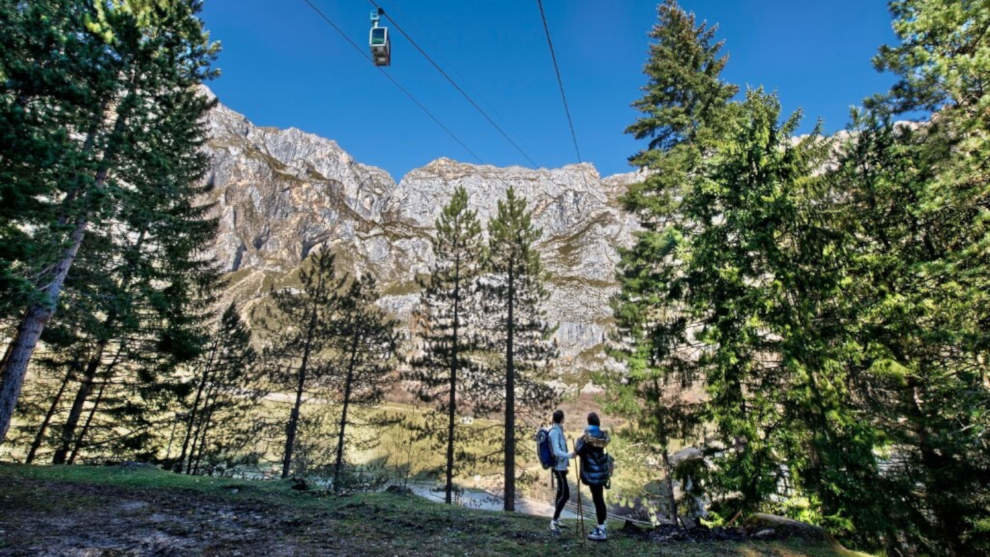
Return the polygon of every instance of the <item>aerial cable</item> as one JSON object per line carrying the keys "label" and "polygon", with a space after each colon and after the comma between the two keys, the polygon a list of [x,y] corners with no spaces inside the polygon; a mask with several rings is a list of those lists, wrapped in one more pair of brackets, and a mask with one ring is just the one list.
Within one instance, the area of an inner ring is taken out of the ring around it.
{"label": "aerial cable", "polygon": [[420,52],[427,60],[489,123],[534,167],[539,166],[495,121],[450,75],[445,72],[433,58],[429,56],[395,20],[374,0],[368,0],[371,5],[379,10],[379,13],[385,17],[397,31],[399,31],[414,48]]}
{"label": "aerial cable", "polygon": [[[376,66],[378,70],[415,104],[435,123],[476,160],[480,163],[483,163],[482,159],[445,125],[421,102],[387,72],[382,67]],[[321,10],[310,0],[304,0],[318,15],[350,44],[360,55],[373,64],[375,63],[370,56],[360,47],[337,25]]]}
{"label": "aerial cable", "polygon": [[578,162],[582,161],[574,126],[567,102],[565,91],[550,34],[542,2],[542,0],[537,0],[543,25],[557,80],[563,104]]}

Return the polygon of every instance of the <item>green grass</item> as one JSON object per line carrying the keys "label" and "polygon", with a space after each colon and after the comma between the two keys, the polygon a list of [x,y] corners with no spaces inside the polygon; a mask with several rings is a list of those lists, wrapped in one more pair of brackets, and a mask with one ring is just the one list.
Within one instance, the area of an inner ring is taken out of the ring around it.
{"label": "green grass", "polygon": [[[3,538],[3,533],[38,529],[31,542],[54,553],[73,550],[69,543],[124,547],[150,529],[191,553],[262,554],[282,548],[297,554],[436,555],[660,555],[687,556],[728,555],[827,556],[844,554],[826,543],[808,542],[798,539],[776,542],[656,544],[620,533],[621,523],[610,524],[610,540],[603,545],[576,539],[573,521],[563,537],[552,538],[546,530],[546,518],[448,507],[407,495],[372,493],[343,496],[291,490],[286,481],[245,481],[183,476],[150,468],[0,465],[0,500],[5,511],[0,517],[0,548],[21,551],[28,547],[12,537]],[[45,524],[55,524],[71,533],[86,533],[75,543]],[[131,515],[117,511],[123,503],[144,509]],[[101,518],[100,512],[112,513]]]}

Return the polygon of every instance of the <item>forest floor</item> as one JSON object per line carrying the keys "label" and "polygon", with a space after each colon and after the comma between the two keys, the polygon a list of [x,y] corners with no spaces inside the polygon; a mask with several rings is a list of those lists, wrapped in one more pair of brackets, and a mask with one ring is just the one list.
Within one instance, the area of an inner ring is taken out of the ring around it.
{"label": "forest floor", "polygon": [[609,524],[609,541],[596,543],[577,539],[573,520],[560,538],[550,536],[546,518],[445,506],[410,495],[387,493],[364,493],[336,496],[318,490],[294,491],[288,481],[245,481],[186,476],[141,466],[68,467],[0,465],[0,556],[31,555],[120,556],[259,555],[270,557],[297,555],[509,555],[516,557],[543,555],[796,556],[827,556],[852,554],[825,542],[795,538],[774,541],[661,543],[621,531],[622,524]]}

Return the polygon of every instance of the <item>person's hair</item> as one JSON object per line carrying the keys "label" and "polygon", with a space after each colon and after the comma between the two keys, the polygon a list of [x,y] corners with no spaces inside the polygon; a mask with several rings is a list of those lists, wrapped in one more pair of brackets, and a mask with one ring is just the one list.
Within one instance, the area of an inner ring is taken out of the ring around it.
{"label": "person's hair", "polygon": [[553,414],[552,418],[554,423],[558,423],[558,424],[562,422],[564,418],[564,413],[562,410],[558,409]]}
{"label": "person's hair", "polygon": [[587,421],[589,425],[600,426],[600,419],[596,412],[592,412],[588,414]]}

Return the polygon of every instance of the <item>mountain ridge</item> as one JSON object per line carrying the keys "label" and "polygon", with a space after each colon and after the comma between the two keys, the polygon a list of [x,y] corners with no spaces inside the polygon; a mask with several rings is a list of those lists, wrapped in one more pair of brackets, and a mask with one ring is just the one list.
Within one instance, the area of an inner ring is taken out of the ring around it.
{"label": "mountain ridge", "polygon": [[608,300],[616,290],[617,247],[630,244],[637,222],[619,209],[618,198],[628,184],[642,178],[636,171],[602,178],[591,163],[577,163],[558,168],[499,167],[461,162],[442,156],[406,173],[397,183],[386,170],[358,162],[335,141],[294,127],[284,129],[258,126],[219,102],[206,117],[209,139],[205,148],[212,164],[205,180],[211,186],[206,201],[212,202],[220,228],[211,250],[230,280],[222,301],[238,301],[244,314],[273,286],[286,284],[309,252],[325,244],[336,252],[342,268],[351,273],[373,273],[385,294],[380,303],[408,327],[418,296],[415,278],[428,272],[433,259],[429,239],[436,217],[456,187],[463,186],[469,193],[469,205],[484,223],[491,217],[509,185],[528,200],[536,226],[543,230],[537,247],[551,276],[547,316],[559,325],[556,334],[565,366],[588,370],[606,362],[602,346],[611,322]]}

